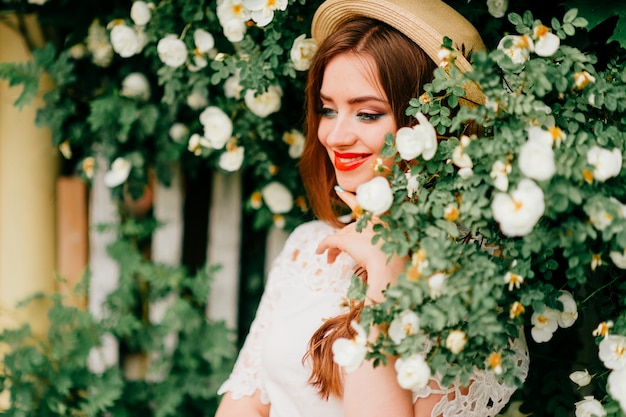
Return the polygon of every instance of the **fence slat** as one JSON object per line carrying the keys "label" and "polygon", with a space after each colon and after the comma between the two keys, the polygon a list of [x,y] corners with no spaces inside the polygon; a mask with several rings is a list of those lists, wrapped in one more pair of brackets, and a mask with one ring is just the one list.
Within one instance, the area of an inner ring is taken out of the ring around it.
{"label": "fence slat", "polygon": [[[101,318],[107,313],[104,309],[104,303],[108,294],[117,288],[119,280],[119,266],[106,252],[107,246],[117,239],[114,231],[101,232],[94,230],[96,226],[103,223],[119,223],[119,216],[109,190],[104,184],[104,174],[109,166],[103,158],[98,158],[92,184],[90,199],[89,239],[90,247],[90,259],[89,264],[91,275],[88,304],[89,310],[97,320]],[[112,335],[105,335],[100,348],[92,350],[89,356],[89,368],[96,373],[101,373],[107,368],[117,364],[119,360],[118,343]]]}
{"label": "fence slat", "polygon": [[153,235],[152,244],[152,259],[156,262],[176,266],[180,265],[182,256],[183,238],[183,198],[181,174],[179,165],[175,165],[171,185],[168,187],[156,181],[156,185],[154,199],[154,216],[162,225],[157,229]]}
{"label": "fence slat", "polygon": [[239,265],[241,238],[241,207],[242,195],[241,174],[237,172],[231,174],[213,173],[211,202],[209,212],[209,222],[207,256],[207,262],[211,265],[220,265],[221,269],[214,275],[214,280],[208,304],[207,313],[210,318],[217,320],[224,320],[229,327],[236,330],[237,324],[237,314],[239,283]]}
{"label": "fence slat", "polygon": [[[174,166],[174,172],[171,184],[168,187],[157,181],[154,196],[154,216],[162,225],[154,232],[152,240],[152,260],[156,263],[179,266],[182,258],[183,236],[183,195],[180,165]],[[154,302],[150,305],[149,316],[151,323],[156,324],[161,322],[167,310],[176,299],[177,294],[171,293],[163,298]],[[178,341],[177,333],[170,333],[163,339],[163,344],[167,353],[171,354],[175,348]],[[161,381],[166,378],[168,369],[160,369],[156,371],[149,371],[145,378],[150,381]],[[150,361],[158,361],[159,357],[156,353],[150,353]]]}

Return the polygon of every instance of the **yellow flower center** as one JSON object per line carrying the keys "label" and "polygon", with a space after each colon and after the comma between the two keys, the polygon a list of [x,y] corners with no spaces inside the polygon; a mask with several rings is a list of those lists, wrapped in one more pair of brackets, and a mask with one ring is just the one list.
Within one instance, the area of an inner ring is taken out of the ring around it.
{"label": "yellow flower center", "polygon": [[502,359],[502,357],[500,353],[491,353],[488,358],[488,363],[491,368],[495,368],[501,365]]}
{"label": "yellow flower center", "polygon": [[547,26],[543,25],[538,25],[535,29],[534,31],[537,38],[540,38],[547,34],[549,32],[549,28]]}

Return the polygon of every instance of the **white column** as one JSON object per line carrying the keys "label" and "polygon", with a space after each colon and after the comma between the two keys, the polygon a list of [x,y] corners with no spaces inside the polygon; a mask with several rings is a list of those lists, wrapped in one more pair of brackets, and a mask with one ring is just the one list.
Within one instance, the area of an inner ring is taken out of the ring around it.
{"label": "white column", "polygon": [[[9,87],[7,80],[0,80],[0,309],[3,313],[0,319],[0,328],[13,327],[27,321],[36,335],[47,332],[46,305],[42,302],[33,302],[26,308],[17,311],[13,308],[17,302],[39,291],[48,292],[54,290],[55,257],[55,232],[56,215],[55,188],[57,173],[58,151],[52,146],[50,131],[35,126],[36,109],[43,104],[40,95],[31,104],[19,110],[13,104],[22,91],[21,87]],[[21,35],[4,24],[0,24],[0,62],[28,62],[32,57]],[[43,38],[35,16],[29,14],[25,19],[26,29],[38,44],[43,44]],[[5,13],[2,18],[17,23],[17,16]],[[49,80],[42,78],[42,90],[49,87]]]}

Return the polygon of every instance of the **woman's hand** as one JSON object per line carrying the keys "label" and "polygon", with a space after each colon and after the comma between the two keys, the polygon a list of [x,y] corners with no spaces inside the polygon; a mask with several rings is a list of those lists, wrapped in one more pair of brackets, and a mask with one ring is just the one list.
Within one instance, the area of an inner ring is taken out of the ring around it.
{"label": "woman's hand", "polygon": [[[389,283],[393,283],[404,269],[407,259],[402,257],[394,256],[387,262],[388,256],[381,250],[381,244],[373,245],[372,240],[374,234],[373,225],[380,220],[376,217],[361,231],[357,232],[355,221],[332,234],[325,237],[319,244],[317,248],[317,253],[322,255],[326,250],[328,262],[332,264],[341,252],[347,253],[358,265],[367,271],[368,281],[368,302],[378,302],[382,300],[382,292]],[[347,191],[339,191],[338,195],[354,212],[358,205],[355,194]]]}

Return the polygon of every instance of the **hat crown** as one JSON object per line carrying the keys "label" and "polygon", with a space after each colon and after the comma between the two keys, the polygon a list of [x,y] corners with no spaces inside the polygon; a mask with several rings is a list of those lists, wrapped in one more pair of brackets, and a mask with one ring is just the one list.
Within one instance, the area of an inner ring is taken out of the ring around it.
{"label": "hat crown", "polygon": [[[463,71],[471,71],[469,56],[473,51],[484,50],[485,46],[477,30],[471,23],[455,10],[441,0],[327,0],[317,9],[312,22],[312,36],[319,44],[345,23],[361,16],[379,20],[398,30],[419,45],[424,51],[435,63],[439,63],[438,56],[444,37],[451,38],[453,46],[459,53],[456,59],[456,65]],[[468,88],[475,91],[468,91],[468,98],[473,101],[480,102],[484,100],[481,92],[477,90],[477,86],[473,85]]]}

